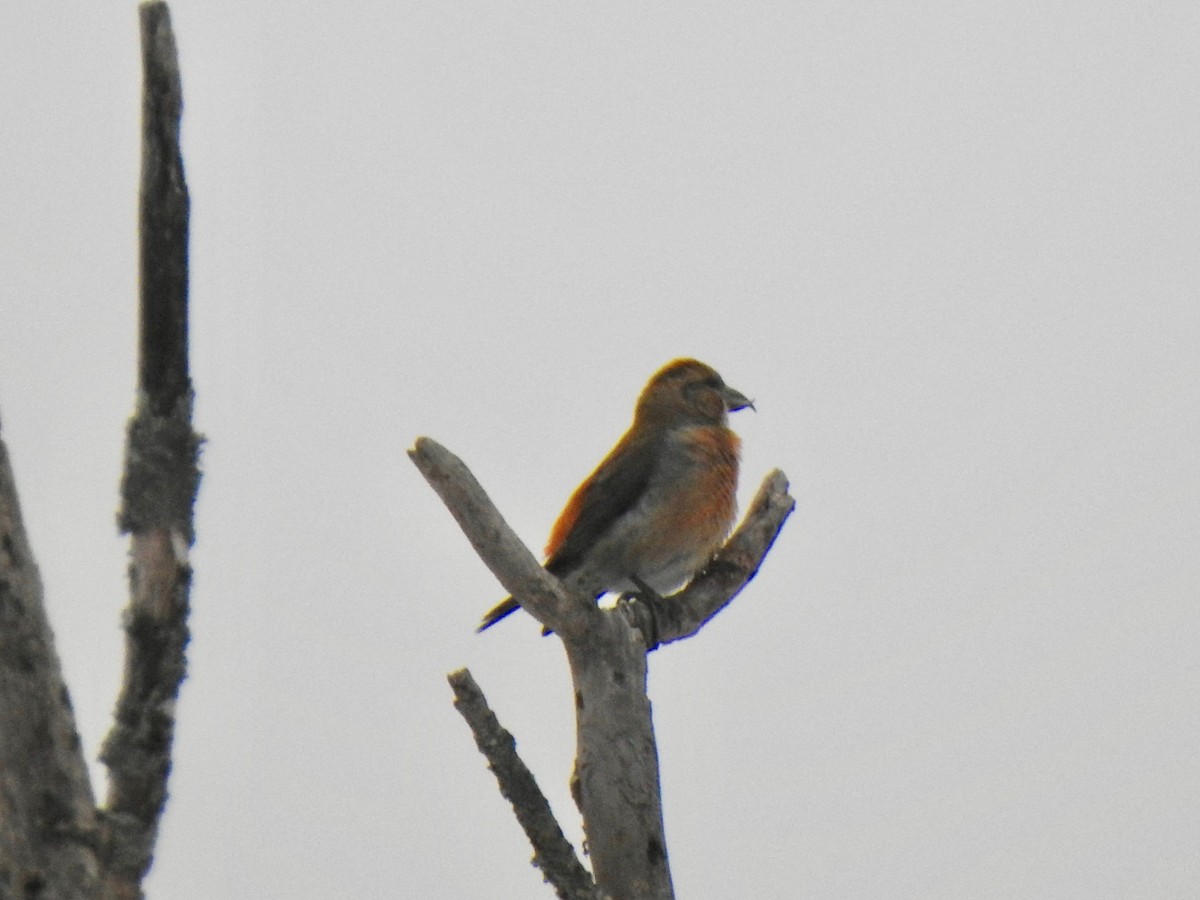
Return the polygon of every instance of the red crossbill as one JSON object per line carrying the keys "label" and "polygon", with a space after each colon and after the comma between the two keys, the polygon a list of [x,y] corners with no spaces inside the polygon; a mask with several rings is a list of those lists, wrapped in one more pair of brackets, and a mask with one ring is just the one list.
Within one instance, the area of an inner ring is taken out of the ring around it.
{"label": "red crossbill", "polygon": [[[575,490],[553,528],[547,546],[545,567],[569,588],[597,598],[605,593],[650,589],[664,595],[688,581],[707,564],[730,531],[736,516],[736,493],[740,440],[728,426],[728,412],[754,406],[751,401],[725,383],[714,369],[691,358],[672,361],[652,376],[638,399],[632,425],[593,473]],[[509,597],[485,615],[478,630],[483,631],[520,607]]]}

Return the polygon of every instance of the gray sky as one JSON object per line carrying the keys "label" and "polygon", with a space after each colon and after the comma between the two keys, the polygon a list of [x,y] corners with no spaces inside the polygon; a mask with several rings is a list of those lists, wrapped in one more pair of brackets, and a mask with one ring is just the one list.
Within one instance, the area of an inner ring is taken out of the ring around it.
{"label": "gray sky", "polygon": [[[193,198],[193,357],[198,427],[208,435],[199,508],[190,675],[182,695],[172,795],[148,889],[152,898],[546,897],[524,839],[451,704],[444,673],[470,665],[574,839],[579,829],[566,789],[574,737],[561,648],[524,618],[477,638],[473,624],[502,593],[403,454],[417,434],[430,434],[461,455],[535,550],[568,494],[622,432],[645,377],[674,355],[699,356],[759,405],[734,419],[745,443],[742,503],[772,466],[788,473],[799,505],[757,581],[696,639],[654,654],[650,671],[675,886],[684,898],[1189,898],[1200,895],[1200,501],[1199,6],[1193,3],[787,4],[698,5],[609,3],[270,5],[179,0],[173,7],[184,75],[186,160]],[[84,739],[93,758],[107,726],[120,672],[125,543],[112,534],[125,420],[132,408],[139,66],[133,5],[84,0],[0,6],[0,410]]]}

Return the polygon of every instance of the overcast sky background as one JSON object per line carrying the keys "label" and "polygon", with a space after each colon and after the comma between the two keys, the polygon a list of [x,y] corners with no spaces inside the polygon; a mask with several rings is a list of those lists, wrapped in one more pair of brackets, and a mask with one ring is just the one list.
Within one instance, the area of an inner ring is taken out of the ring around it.
{"label": "overcast sky background", "polygon": [[[574,725],[561,647],[516,616],[482,638],[471,629],[502,593],[403,453],[420,433],[436,437],[466,460],[521,535],[538,550],[565,498],[625,429],[642,382],[667,359],[693,354],[759,405],[734,419],[744,440],[743,505],[770,467],[786,471],[799,504],[757,580],[697,638],[654,654],[650,669],[672,870],[680,898],[1193,898],[1200,895],[1200,302],[1200,4],[1178,3],[843,4],[445,3],[265,4],[178,0],[173,7],[184,81],[186,166],[192,193],[192,361],[204,447],[189,672],[179,708],[176,768],[148,894],[152,898],[547,897],[525,841],[452,704],[444,673],[469,665],[576,841],[580,830],[567,791]],[[97,755],[120,679],[126,543],[113,534],[125,421],[133,406],[140,65],[135,7],[107,0],[0,5],[0,414],[88,755]]]}

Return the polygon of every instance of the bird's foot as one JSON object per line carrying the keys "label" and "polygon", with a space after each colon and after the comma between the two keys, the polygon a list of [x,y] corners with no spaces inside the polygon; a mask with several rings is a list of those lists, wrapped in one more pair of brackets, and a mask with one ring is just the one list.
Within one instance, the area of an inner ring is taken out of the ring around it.
{"label": "bird's foot", "polygon": [[642,629],[648,653],[659,646],[658,604],[662,602],[662,597],[642,579],[635,575],[630,578],[638,589],[635,596],[642,601],[642,607],[648,611],[648,616],[642,617],[648,627]]}

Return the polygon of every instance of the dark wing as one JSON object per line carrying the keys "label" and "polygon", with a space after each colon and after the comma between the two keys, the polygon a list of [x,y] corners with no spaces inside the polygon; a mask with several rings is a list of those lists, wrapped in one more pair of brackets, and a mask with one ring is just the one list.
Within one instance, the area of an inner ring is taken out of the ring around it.
{"label": "dark wing", "polygon": [[[569,574],[589,550],[618,519],[636,505],[646,490],[658,458],[659,442],[635,437],[628,432],[586,481],[574,492],[554,526],[546,548],[546,569],[560,578]],[[511,598],[507,598],[485,615],[477,631],[483,631],[518,609],[519,605]]]}
{"label": "dark wing", "polygon": [[573,494],[552,530],[546,549],[546,570],[563,578],[572,571],[591,547],[626,513],[635,506],[645,493],[659,457],[660,440],[648,440],[632,431],[625,435],[593,473]]}

